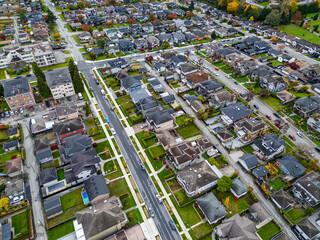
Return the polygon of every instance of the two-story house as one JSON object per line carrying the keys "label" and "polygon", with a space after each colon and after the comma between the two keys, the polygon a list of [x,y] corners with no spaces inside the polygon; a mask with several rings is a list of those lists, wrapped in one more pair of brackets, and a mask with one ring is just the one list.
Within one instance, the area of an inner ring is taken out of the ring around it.
{"label": "two-story house", "polygon": [[256,138],[265,134],[268,127],[268,125],[264,122],[262,120],[258,120],[250,118],[245,118],[234,123],[234,130],[237,135],[239,139],[245,141],[245,142],[254,140]]}

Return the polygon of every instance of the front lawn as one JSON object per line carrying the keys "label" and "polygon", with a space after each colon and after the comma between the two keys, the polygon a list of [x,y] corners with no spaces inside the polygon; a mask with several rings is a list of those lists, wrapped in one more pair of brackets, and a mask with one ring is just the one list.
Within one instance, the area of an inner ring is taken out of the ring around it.
{"label": "front lawn", "polygon": [[6,69],[0,69],[0,80],[6,79],[5,70]]}
{"label": "front lawn", "polygon": [[269,2],[267,0],[266,2],[262,2],[258,3],[260,5],[265,7],[269,5]]}
{"label": "front lawn", "polygon": [[110,144],[108,140],[106,140],[106,141],[98,143],[97,146],[96,148],[95,146],[95,150],[97,151],[97,153],[105,152],[109,151],[112,157],[113,155],[114,157],[114,154]]}
{"label": "front lawn", "polygon": [[189,232],[193,240],[194,239],[202,239],[206,236],[211,234],[213,230],[213,229],[209,223],[205,222],[206,223],[202,223],[191,229]]}
{"label": "front lawn", "polygon": [[252,154],[254,150],[251,146],[252,145],[248,145],[242,148],[246,153]]}
{"label": "front lawn", "polygon": [[292,224],[295,224],[302,220],[304,217],[304,215],[302,211],[298,209],[294,209],[294,208],[288,211],[289,212],[283,211],[282,211],[286,216]]}
{"label": "front lawn", "polygon": [[64,223],[54,228],[48,230],[47,232],[48,236],[48,240],[55,240],[60,238],[70,233],[74,232],[74,228],[73,221],[71,220],[69,221]]}
{"label": "front lawn", "polygon": [[148,149],[149,152],[152,158],[154,159],[158,157],[163,156],[165,153],[166,155],[166,152],[164,148],[160,145],[159,146],[155,146]]}
{"label": "front lawn", "polygon": [[11,160],[13,156],[17,156],[17,157],[21,156],[21,152],[19,151],[15,151],[11,152],[4,154],[0,156],[0,164],[4,163],[9,160]]}
{"label": "front lawn", "polygon": [[65,63],[62,63],[54,65],[43,67],[41,67],[41,70],[44,71],[56,69],[61,68],[68,67],[69,63],[69,60],[74,58],[70,57],[67,57],[69,58],[66,58]]}
{"label": "front lawn", "polygon": [[135,200],[134,199],[127,184],[125,179],[123,178],[116,181],[111,182],[108,186],[110,191],[110,196],[117,195],[115,196],[119,197],[123,206],[123,210],[125,210],[133,207],[136,206]]}
{"label": "front lawn", "polygon": [[177,128],[176,130],[181,137],[185,139],[186,139],[199,134],[200,132],[200,131],[196,126],[194,123],[190,123],[192,124],[186,125],[182,127]]}
{"label": "front lawn", "polygon": [[193,204],[194,203],[191,203],[183,207],[179,207],[176,201],[173,196],[170,196],[171,201],[173,202],[174,206],[178,212],[187,228],[191,227],[192,226],[201,221],[201,220],[196,210],[194,209]]}
{"label": "front lawn", "polygon": [[12,226],[14,229],[14,234],[17,235],[19,234],[20,235],[13,239],[17,240],[24,239],[29,236],[30,236],[31,232],[30,217],[30,209],[28,206],[25,211],[11,217]]}
{"label": "front lawn", "polygon": [[4,131],[1,131],[0,134],[0,140],[4,140],[8,139],[7,133],[5,129]]}
{"label": "front lawn", "polygon": [[270,96],[266,98],[260,97],[261,100],[265,102],[265,103],[271,107],[273,107],[277,106],[281,104],[281,101],[277,98]]}
{"label": "front lawn", "polygon": [[193,198],[189,197],[186,195],[184,190],[182,189],[174,193],[175,196],[180,206],[193,201]]}
{"label": "front lawn", "polygon": [[258,229],[258,234],[262,240],[269,240],[274,236],[281,232],[281,231],[277,225],[272,221],[262,227]]}
{"label": "front lawn", "polygon": [[58,181],[60,181],[64,179],[65,179],[64,170],[65,169],[61,169],[57,171]]}
{"label": "front lawn", "polygon": [[294,24],[289,24],[291,25],[286,25],[280,26],[280,28],[281,30],[286,32],[289,35],[294,35],[298,37],[306,40],[312,43],[319,43],[320,37],[316,35],[311,32],[308,31],[308,30],[298,26]]}
{"label": "front lawn", "polygon": [[116,101],[119,105],[129,102],[131,99],[130,95],[125,95],[127,96],[120,97],[116,99]]}
{"label": "front lawn", "polygon": [[128,227],[129,227],[139,222],[140,223],[144,222],[143,221],[141,214],[139,210],[140,209],[135,209],[133,210],[126,213],[126,214],[129,221],[126,225]]}
{"label": "front lawn", "polygon": [[228,198],[229,198],[229,202],[227,207],[226,208],[226,209],[228,213],[227,218],[228,218],[238,213],[240,213],[248,209],[251,206],[247,203],[246,198],[249,196],[244,196],[240,198],[237,200],[235,199],[233,194],[230,191],[223,193],[216,190],[211,191],[214,193],[218,200],[222,201],[223,202]]}
{"label": "front lawn", "polygon": [[282,178],[277,178],[277,179],[273,181],[269,181],[270,188],[271,186],[273,190],[273,191],[277,191],[281,189],[285,186],[286,186],[286,183],[285,182],[280,179]]}
{"label": "front lawn", "polygon": [[77,44],[81,44],[81,43],[77,35],[72,35],[72,37],[75,41]]}
{"label": "front lawn", "polygon": [[105,174],[106,172],[105,178],[108,178],[110,180],[117,178],[124,175],[123,174],[122,171],[117,160],[115,158],[115,160],[107,162],[104,164],[104,168]]}
{"label": "front lawn", "polygon": [[272,66],[275,67],[277,67],[282,65],[284,64],[276,60],[273,60],[272,62]]}

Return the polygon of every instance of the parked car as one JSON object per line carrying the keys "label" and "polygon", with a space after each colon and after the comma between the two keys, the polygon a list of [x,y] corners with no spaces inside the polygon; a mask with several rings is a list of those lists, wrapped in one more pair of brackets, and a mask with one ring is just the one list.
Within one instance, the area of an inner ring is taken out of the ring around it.
{"label": "parked car", "polygon": [[176,230],[176,228],[174,222],[171,220],[169,220],[169,226],[170,226],[172,230]]}
{"label": "parked car", "polygon": [[33,105],[32,107],[31,105],[29,109],[31,110],[29,111],[31,111],[35,110],[34,109]]}
{"label": "parked car", "polygon": [[289,137],[294,141],[296,141],[296,137],[295,139],[294,135],[290,134]]}
{"label": "parked car", "polygon": [[301,132],[297,132],[297,135],[302,138],[303,138],[303,134]]}
{"label": "parked car", "polygon": [[160,195],[158,194],[156,194],[157,200],[158,198],[159,203],[162,203],[163,201]]}
{"label": "parked car", "polygon": [[11,111],[10,114],[12,117],[14,115],[14,111]]}
{"label": "parked car", "polygon": [[70,101],[72,100],[71,97],[67,97],[67,100]]}
{"label": "parked car", "polygon": [[236,81],[234,81],[234,84],[236,85],[240,84]]}
{"label": "parked car", "polygon": [[219,71],[219,68],[217,67],[214,68],[216,69],[214,70]]}
{"label": "parked car", "polygon": [[114,135],[116,134],[116,130],[115,132],[114,128],[110,128],[111,133]]}
{"label": "parked car", "polygon": [[152,218],[155,217],[155,214],[151,207],[148,208],[149,213]]}
{"label": "parked car", "polygon": [[49,101],[45,101],[46,108],[47,106],[49,109],[50,105]]}
{"label": "parked car", "polygon": [[7,118],[11,116],[10,115],[9,111],[5,111],[7,112],[5,113]]}
{"label": "parked car", "polygon": [[253,106],[257,109],[259,109],[259,106],[255,104]]}
{"label": "parked car", "polygon": [[19,110],[22,115],[24,111],[22,107],[20,110]]}
{"label": "parked car", "polygon": [[278,118],[281,118],[280,114],[279,114],[276,112],[275,112],[272,114]]}
{"label": "parked car", "polygon": [[315,149],[319,154],[320,152],[320,147],[316,146],[315,145]]}
{"label": "parked car", "polygon": [[266,116],[270,121],[272,119],[270,115],[267,114]]}
{"label": "parked car", "polygon": [[5,113],[1,113],[1,118],[5,118]]}
{"label": "parked car", "polygon": [[278,128],[282,128],[281,127],[280,123],[276,122],[275,124]]}

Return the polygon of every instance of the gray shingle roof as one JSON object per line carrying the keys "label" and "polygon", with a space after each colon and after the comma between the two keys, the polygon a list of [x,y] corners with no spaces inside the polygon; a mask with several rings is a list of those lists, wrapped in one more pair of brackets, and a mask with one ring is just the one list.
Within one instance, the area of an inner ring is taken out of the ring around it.
{"label": "gray shingle roof", "polygon": [[281,189],[275,192],[271,195],[274,200],[280,205],[282,209],[286,209],[295,202],[293,200],[283,189]]}
{"label": "gray shingle roof", "polygon": [[3,144],[3,149],[8,149],[13,147],[17,147],[18,145],[18,140],[12,140],[14,141],[7,142]]}
{"label": "gray shingle roof", "polygon": [[259,163],[257,159],[254,155],[250,154],[247,154],[239,158],[240,159],[244,161],[248,169],[251,169],[257,166]]}
{"label": "gray shingle roof", "polygon": [[210,223],[214,222],[224,216],[227,215],[227,211],[226,211],[224,206],[221,203],[215,196],[212,192],[210,192],[196,199],[196,201],[198,205],[201,209]]}
{"label": "gray shingle roof", "polygon": [[18,129],[16,125],[15,127],[9,128],[7,131],[7,136],[12,136],[17,134],[18,133]]}
{"label": "gray shingle roof", "polygon": [[51,149],[52,148],[48,147],[44,149],[42,149],[37,151],[35,155],[36,155],[36,157],[37,161],[41,162],[45,160],[46,159],[52,158],[52,154]]}
{"label": "gray shingle roof", "polygon": [[162,124],[166,122],[170,121],[174,119],[171,115],[169,111],[167,111],[168,109],[164,110],[157,110],[153,112],[151,112],[147,114],[147,118],[152,121],[157,125]]}
{"label": "gray shingle roof", "polygon": [[80,133],[79,134],[75,134],[75,135],[64,138],[64,141],[63,150],[67,156],[70,156],[74,154],[85,150],[91,147],[91,139],[87,136]]}
{"label": "gray shingle roof", "polygon": [[44,207],[46,215],[47,218],[56,214],[60,212],[62,212],[62,208],[60,198],[58,197],[53,197],[51,198],[45,199],[43,203],[44,203]]}
{"label": "gray shingle roof", "polygon": [[70,77],[68,68],[61,68],[59,69],[46,71],[45,74],[48,85],[50,88],[61,84],[64,84],[72,82],[71,77]]}
{"label": "gray shingle roof", "polygon": [[252,173],[257,177],[261,178],[265,176],[269,173],[266,167],[264,166],[260,166],[256,168],[255,168]]}
{"label": "gray shingle roof", "polygon": [[309,238],[310,239],[311,239],[317,235],[318,233],[319,235],[319,230],[306,218],[305,218],[296,224]]}
{"label": "gray shingle roof", "polygon": [[284,173],[289,174],[296,177],[301,175],[306,169],[306,168],[299,163],[296,157],[288,154],[286,155],[280,159],[277,160],[277,162],[278,162],[288,170],[289,171]]}
{"label": "gray shingle roof", "polygon": [[86,191],[88,195],[90,201],[94,200],[97,197],[103,195],[110,194],[110,192],[106,183],[105,179],[103,175],[96,175],[92,176],[87,180],[84,183],[84,188]]}
{"label": "gray shingle roof", "polygon": [[18,94],[22,94],[27,93],[31,91],[30,87],[29,89],[28,79],[24,77],[17,77],[19,78],[12,79],[7,81],[3,83],[4,91],[4,96],[5,98],[14,96]]}
{"label": "gray shingle roof", "polygon": [[56,168],[52,167],[54,168],[47,168],[40,172],[39,177],[39,181],[41,186],[47,183],[58,179],[57,176]]}
{"label": "gray shingle roof", "polygon": [[251,110],[244,105],[243,103],[239,102],[234,104],[233,104],[227,107],[221,109],[221,111],[233,121],[236,121],[245,117],[251,114]]}
{"label": "gray shingle roof", "polygon": [[285,146],[286,144],[284,140],[282,139],[278,139],[278,135],[276,134],[267,134],[259,138],[254,141],[254,145],[266,156],[270,156],[276,152],[281,146]]}
{"label": "gray shingle roof", "polygon": [[233,183],[232,190],[239,196],[246,193],[247,192],[247,188],[244,185],[240,180],[239,178],[235,178],[233,181]]}
{"label": "gray shingle roof", "polygon": [[71,165],[73,172],[75,175],[76,176],[83,171],[91,170],[91,174],[96,173],[97,170],[95,166],[96,164],[100,163],[100,159],[97,155],[97,153],[95,149],[83,152],[71,157]]}

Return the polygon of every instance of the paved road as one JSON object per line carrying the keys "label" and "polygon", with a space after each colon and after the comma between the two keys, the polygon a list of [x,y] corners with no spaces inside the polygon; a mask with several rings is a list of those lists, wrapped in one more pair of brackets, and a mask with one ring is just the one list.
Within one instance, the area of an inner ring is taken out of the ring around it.
{"label": "paved road", "polygon": [[35,229],[34,230],[36,239],[47,240],[46,230],[43,225],[44,223],[44,217],[42,207],[39,184],[38,179],[38,174],[40,171],[40,167],[38,162],[35,157],[34,153],[34,149],[33,140],[30,134],[28,120],[24,119],[25,120],[19,121],[22,126],[24,134],[24,147],[26,150],[26,167],[24,169],[28,176],[28,181],[30,185],[31,195],[31,201],[34,224]]}
{"label": "paved road", "polygon": [[[230,156],[226,149],[221,145],[219,140],[209,132],[207,126],[201,121],[197,119],[196,115],[191,108],[187,105],[185,101],[180,98],[172,88],[170,88],[162,78],[157,77],[158,79],[165,88],[168,93],[173,94],[178,102],[182,107],[185,112],[189,115],[195,118],[195,123],[202,132],[217,148],[226,158],[230,164],[235,170],[239,172],[239,176],[246,186],[250,186],[253,187],[253,191],[258,198],[262,204],[274,219],[278,222],[288,235],[292,239],[296,239],[295,235],[291,232],[289,224],[282,218],[273,204],[268,200],[264,197],[259,188],[252,182],[254,181],[251,175],[248,174],[243,171],[239,164],[236,163]],[[148,65],[144,63],[148,70],[152,72],[156,76],[158,76],[156,72]]]}
{"label": "paved road", "polygon": [[155,216],[154,221],[157,227],[159,232],[162,239],[169,240],[174,240],[181,239],[179,234],[175,231],[172,231],[168,223],[171,218],[163,204],[159,204],[157,199],[155,196],[157,192],[147,172],[142,170],[139,164],[141,160],[139,156],[127,135],[121,123],[116,114],[112,111],[110,109],[111,106],[106,101],[102,95],[100,91],[100,86],[96,84],[92,77],[91,69],[93,68],[93,64],[89,64],[84,61],[78,61],[78,67],[87,79],[89,85],[94,91],[94,95],[104,115],[107,116],[110,121],[110,125],[114,128],[117,133],[115,137],[122,153],[135,180],[138,188],[140,191],[144,199],[147,206],[152,208],[155,212]]}

